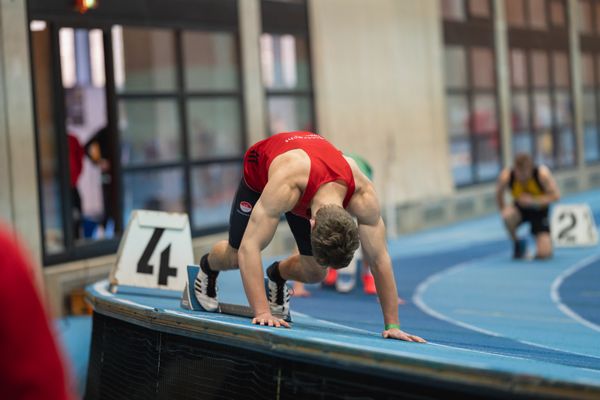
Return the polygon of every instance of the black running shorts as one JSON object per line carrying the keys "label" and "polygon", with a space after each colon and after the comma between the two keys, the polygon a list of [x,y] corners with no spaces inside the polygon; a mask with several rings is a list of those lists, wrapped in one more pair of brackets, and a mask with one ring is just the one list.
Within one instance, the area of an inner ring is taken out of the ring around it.
{"label": "black running shorts", "polygon": [[[261,194],[251,189],[242,178],[231,207],[229,225],[229,243],[233,248],[238,249],[240,245],[252,211]],[[310,238],[310,221],[291,213],[287,212],[285,216],[301,255],[312,256],[312,248]]]}

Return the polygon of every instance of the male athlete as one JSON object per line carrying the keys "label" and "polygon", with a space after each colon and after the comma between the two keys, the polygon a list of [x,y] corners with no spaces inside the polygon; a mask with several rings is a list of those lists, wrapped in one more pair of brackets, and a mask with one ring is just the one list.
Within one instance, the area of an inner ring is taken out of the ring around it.
{"label": "male athlete", "polygon": [[[498,178],[496,192],[497,203],[508,232],[514,243],[514,249],[513,258],[518,259],[526,257],[526,241],[518,239],[516,231],[521,223],[527,222],[531,223],[531,232],[536,238],[536,258],[541,259],[551,258],[553,252],[548,214],[550,205],[560,199],[560,193],[555,181],[549,169],[544,166],[536,166],[528,154],[521,153],[516,156],[513,169],[504,169]],[[504,195],[505,189],[509,189],[514,200],[514,204],[505,206]]]}
{"label": "male athlete", "polygon": [[[205,310],[214,311],[218,309],[216,282],[219,271],[239,268],[247,298],[254,312],[253,323],[275,327],[291,327],[284,319],[274,318],[273,313],[285,315],[289,313],[289,296],[286,280],[293,280],[308,283],[317,283],[323,280],[329,267],[339,269],[348,265],[360,243],[372,269],[384,317],[383,337],[415,342],[425,342],[422,338],[403,332],[399,325],[397,291],[390,258],[386,247],[385,230],[374,188],[352,159],[344,157],[340,151],[320,135],[307,132],[287,132],[274,135],[253,145],[245,154],[243,176],[231,208],[229,238],[214,245],[211,251],[200,259],[200,271],[195,282],[195,295]],[[267,280],[263,278],[261,252],[273,238],[283,212],[298,246],[299,253],[279,262],[273,263],[267,270]],[[353,218],[357,218],[358,228]]]}

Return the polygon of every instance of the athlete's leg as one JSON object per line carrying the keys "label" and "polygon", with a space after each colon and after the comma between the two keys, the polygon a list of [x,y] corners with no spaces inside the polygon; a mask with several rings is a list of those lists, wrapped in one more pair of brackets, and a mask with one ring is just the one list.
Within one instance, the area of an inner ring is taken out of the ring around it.
{"label": "athlete's leg", "polygon": [[522,221],[522,217],[520,212],[517,207],[511,205],[504,208],[501,213],[506,229],[512,241],[518,241],[517,233],[517,229]]}
{"label": "athlete's leg", "polygon": [[536,258],[541,259],[551,258],[553,254],[553,249],[551,237],[549,233],[545,232],[536,235]]}
{"label": "athlete's leg", "polygon": [[531,222],[531,229],[532,233],[536,238],[536,258],[540,259],[544,259],[552,257],[553,251],[553,247],[550,233],[549,214],[548,209],[536,212]]}

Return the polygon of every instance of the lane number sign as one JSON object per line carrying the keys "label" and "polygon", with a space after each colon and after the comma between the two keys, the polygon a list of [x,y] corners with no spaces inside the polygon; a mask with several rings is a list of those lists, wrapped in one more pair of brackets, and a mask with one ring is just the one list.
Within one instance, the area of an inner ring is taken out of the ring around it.
{"label": "lane number sign", "polygon": [[123,285],[139,287],[182,291],[187,280],[186,271],[187,265],[194,263],[189,219],[187,214],[140,210],[134,210],[119,246],[117,261],[110,275],[110,281],[113,286]]}
{"label": "lane number sign", "polygon": [[568,247],[593,246],[598,243],[598,233],[592,212],[588,204],[560,204],[553,207],[551,219],[551,228],[553,243],[558,247]]}

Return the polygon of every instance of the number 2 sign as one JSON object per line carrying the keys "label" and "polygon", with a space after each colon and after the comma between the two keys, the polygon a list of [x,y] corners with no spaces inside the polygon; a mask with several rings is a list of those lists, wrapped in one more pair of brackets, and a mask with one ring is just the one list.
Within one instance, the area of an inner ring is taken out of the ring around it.
{"label": "number 2 sign", "polygon": [[187,265],[193,264],[193,253],[189,220],[187,214],[159,212],[155,211],[135,210],[132,215],[119,247],[117,261],[110,275],[110,282],[113,288],[120,285],[181,291],[184,287],[187,280],[186,271]]}
{"label": "number 2 sign", "polygon": [[593,215],[588,204],[560,204],[553,207],[551,222],[552,237],[554,244],[558,247],[567,247],[590,246],[596,245],[598,241],[598,234]]}

